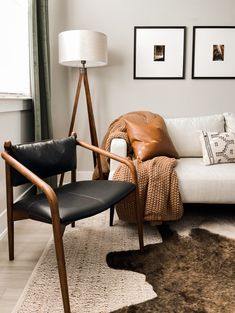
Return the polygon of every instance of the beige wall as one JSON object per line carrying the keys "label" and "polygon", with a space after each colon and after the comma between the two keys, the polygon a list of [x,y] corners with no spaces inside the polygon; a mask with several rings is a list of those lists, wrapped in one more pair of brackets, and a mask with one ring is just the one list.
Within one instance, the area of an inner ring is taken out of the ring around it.
{"label": "beige wall", "polygon": [[[33,137],[33,120],[32,105],[30,100],[10,99],[0,99],[0,140],[1,144],[0,149],[2,152],[4,149],[3,145],[6,140],[11,140],[13,144],[22,143],[32,141]],[[0,192],[0,240],[5,233],[6,227],[6,202],[5,179],[5,165],[4,161],[0,157],[0,183],[1,187]],[[16,199],[22,192],[22,188],[18,187],[15,194]]]}
{"label": "beige wall", "polygon": [[[53,116],[55,136],[59,137],[67,134],[78,73],[77,69],[69,69],[58,64],[57,37],[59,32],[71,29],[90,29],[104,32],[108,35],[109,58],[108,67],[89,69],[89,78],[98,133],[101,140],[110,122],[121,114],[135,110],[148,110],[156,112],[166,117],[191,116],[210,114],[227,111],[234,111],[235,95],[235,80],[191,80],[192,43],[192,26],[207,25],[235,25],[235,0],[166,0],[162,1],[158,0],[70,0],[66,1],[58,0],[51,0],[50,5],[52,68]],[[184,80],[133,80],[133,28],[137,26],[187,26],[186,43],[186,76]],[[77,121],[75,129],[79,132],[79,137],[89,141],[87,120],[84,99],[83,95],[79,107]],[[91,159],[82,154],[82,159],[80,163],[80,170],[91,170]]]}

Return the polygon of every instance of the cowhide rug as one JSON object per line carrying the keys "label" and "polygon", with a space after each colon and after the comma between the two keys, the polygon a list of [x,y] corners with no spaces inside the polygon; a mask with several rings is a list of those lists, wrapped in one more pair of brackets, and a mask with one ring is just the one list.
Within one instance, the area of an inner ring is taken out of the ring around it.
{"label": "cowhide rug", "polygon": [[138,251],[112,252],[107,255],[107,262],[109,266],[113,268],[138,272],[146,275],[146,279],[153,287],[158,296],[154,299],[145,302],[120,309],[115,311],[115,313],[129,313],[133,312],[144,313],[189,313],[193,312],[202,313],[235,313],[235,240],[223,237],[203,229],[196,228],[192,229],[190,236],[184,237],[177,235],[177,233],[166,226],[161,228],[161,232],[163,239],[163,243],[146,246],[143,254]]}

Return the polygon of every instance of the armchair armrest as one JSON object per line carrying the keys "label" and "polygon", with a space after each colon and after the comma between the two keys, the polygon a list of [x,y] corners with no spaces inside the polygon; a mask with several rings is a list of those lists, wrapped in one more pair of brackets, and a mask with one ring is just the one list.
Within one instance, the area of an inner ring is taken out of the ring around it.
{"label": "armchair armrest", "polygon": [[[127,144],[125,140],[121,138],[115,138],[111,140],[110,152],[118,155],[123,157],[127,157]],[[112,180],[113,175],[115,171],[118,167],[119,166],[119,162],[113,159],[110,159],[110,167],[109,180]]]}
{"label": "armchair armrest", "polygon": [[48,184],[35,174],[22,164],[19,162],[6,152],[1,152],[1,157],[6,161],[7,165],[12,167],[25,177],[31,182],[44,192],[50,205],[51,212],[52,216],[52,219],[55,218],[59,220],[59,214],[57,197],[53,189]]}
{"label": "armchair armrest", "polygon": [[136,185],[137,189],[138,187],[138,181],[137,172],[135,167],[133,161],[132,161],[126,157],[123,157],[119,155],[107,151],[97,147],[81,141],[79,140],[77,140],[77,144],[81,146],[97,153],[105,156],[108,157],[113,160],[126,164],[129,168],[130,169],[133,180],[133,181]]}

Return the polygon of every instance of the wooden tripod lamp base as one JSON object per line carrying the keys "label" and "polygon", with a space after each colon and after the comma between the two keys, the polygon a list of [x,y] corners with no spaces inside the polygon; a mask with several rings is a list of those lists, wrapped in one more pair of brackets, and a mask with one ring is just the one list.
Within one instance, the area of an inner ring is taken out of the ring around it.
{"label": "wooden tripod lamp base", "polygon": [[[87,71],[87,67],[92,67],[103,66],[107,64],[107,38],[105,34],[98,32],[87,30],[69,30],[71,31],[66,31],[59,34],[59,63],[66,66],[79,67],[79,76],[71,119],[69,131],[70,136],[74,130],[75,119],[77,112],[79,98],[82,84],[84,84],[86,99],[88,116],[91,142],[94,145],[98,147],[98,142],[96,129],[89,86]],[[94,167],[98,167],[100,178],[102,178],[102,170],[100,156],[93,152],[93,159]]]}
{"label": "wooden tripod lamp base", "polygon": [[[75,119],[76,117],[78,107],[78,103],[81,90],[82,83],[84,83],[85,92],[87,105],[87,109],[88,115],[89,125],[91,141],[92,145],[94,145],[98,147],[98,141],[95,122],[92,105],[91,97],[87,72],[87,68],[85,66],[86,61],[82,61],[83,66],[80,70],[78,82],[76,92],[73,109],[70,125],[69,131],[68,135],[70,136],[74,130]],[[102,177],[102,168],[101,164],[100,155],[93,152],[93,159],[94,167],[98,166],[99,172],[100,177]]]}

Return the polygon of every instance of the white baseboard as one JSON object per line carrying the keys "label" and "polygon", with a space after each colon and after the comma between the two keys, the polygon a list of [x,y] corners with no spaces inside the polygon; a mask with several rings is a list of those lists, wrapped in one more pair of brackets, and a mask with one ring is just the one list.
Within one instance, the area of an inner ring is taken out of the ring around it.
{"label": "white baseboard", "polygon": [[[0,215],[0,240],[6,235],[7,231],[7,212],[5,209]],[[87,180],[91,179],[92,175],[92,171],[78,171],[77,174],[77,179],[80,180]],[[20,200],[26,193],[30,192],[31,188],[30,188],[25,191],[25,192],[20,195],[17,200]],[[65,181],[69,181],[69,177],[65,176]]]}

